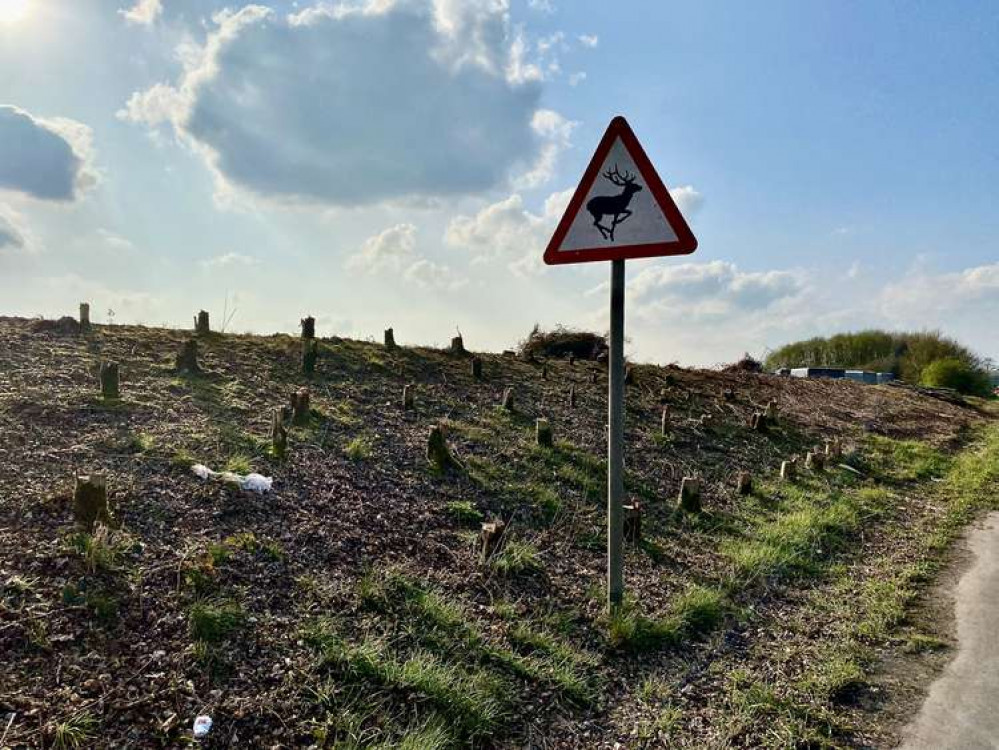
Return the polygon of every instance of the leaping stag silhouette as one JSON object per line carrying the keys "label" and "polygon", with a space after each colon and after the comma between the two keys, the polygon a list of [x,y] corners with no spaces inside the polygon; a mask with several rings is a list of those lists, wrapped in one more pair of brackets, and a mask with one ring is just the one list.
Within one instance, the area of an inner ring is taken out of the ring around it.
{"label": "leaping stag silhouette", "polygon": [[[594,226],[600,231],[603,238],[614,241],[614,232],[616,227],[633,214],[627,207],[635,193],[643,190],[642,186],[635,183],[636,177],[627,172],[622,177],[616,164],[614,169],[603,173],[603,176],[615,185],[623,188],[621,194],[610,196],[597,196],[589,200],[586,205],[586,209],[594,218]],[[604,216],[613,216],[610,228],[600,223]]]}

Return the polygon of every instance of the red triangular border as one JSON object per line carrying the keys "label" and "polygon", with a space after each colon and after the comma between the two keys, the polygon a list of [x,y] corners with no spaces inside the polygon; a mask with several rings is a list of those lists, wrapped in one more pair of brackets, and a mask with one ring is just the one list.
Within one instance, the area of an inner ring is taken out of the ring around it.
{"label": "red triangular border", "polygon": [[[610,123],[597,148],[544,253],[544,262],[548,265],[690,254],[697,249],[697,241],[631,128],[623,116],[617,116]],[[592,185],[599,175],[599,171],[610,149],[619,136],[629,152],[652,195],[661,209],[677,237],[676,241],[611,247],[601,246],[565,251],[559,250]]]}

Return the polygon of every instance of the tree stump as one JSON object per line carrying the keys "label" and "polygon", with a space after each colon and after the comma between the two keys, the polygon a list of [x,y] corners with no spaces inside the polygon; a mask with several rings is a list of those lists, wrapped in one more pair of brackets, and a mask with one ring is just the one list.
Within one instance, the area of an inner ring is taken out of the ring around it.
{"label": "tree stump", "polygon": [[119,365],[114,362],[105,361],[100,363],[99,380],[103,398],[108,399],[115,399],[119,398]]}
{"label": "tree stump", "polygon": [[388,328],[384,330],[384,345],[386,349],[392,350],[396,348],[396,343],[394,337],[394,332],[393,328]]}
{"label": "tree stump", "polygon": [[727,388],[721,389],[721,397],[723,401],[729,402],[734,401],[735,397],[734,390]]}
{"label": "tree stump", "polygon": [[597,384],[598,382],[598,373],[595,369],[591,373],[591,384]]}
{"label": "tree stump", "polygon": [[77,476],[74,494],[74,514],[77,525],[88,533],[92,533],[96,524],[99,523],[110,526],[112,522],[108,506],[105,476],[94,474]]}
{"label": "tree stump", "polygon": [[699,479],[692,477],[684,477],[681,483],[681,487],[679,496],[678,507],[682,511],[690,513],[699,513],[701,510],[700,487]]}
{"label": "tree stump", "polygon": [[548,378],[548,369],[547,365],[544,365],[542,369],[542,373],[541,374],[542,380],[547,380]]}
{"label": "tree stump", "polygon": [[576,407],[577,403],[577,396],[575,386],[571,385],[569,389],[568,396],[568,407],[572,408]]}
{"label": "tree stump", "polygon": [[404,411],[412,410],[415,408],[414,399],[415,386],[411,384],[406,384],[403,389],[403,407]]}
{"label": "tree stump", "polygon": [[474,357],[471,361],[471,374],[474,379],[479,380],[482,378],[482,360],[478,357]]}
{"label": "tree stump", "polygon": [[182,373],[196,374],[200,372],[200,368],[198,362],[198,344],[197,340],[192,338],[183,342],[179,351],[176,357],[176,368],[177,372]]}
{"label": "tree stump", "polygon": [[806,454],[805,465],[806,469],[820,472],[824,470],[824,455],[816,451],[810,451]]}
{"label": "tree stump", "polygon": [[747,495],[752,493],[752,481],[751,474],[746,471],[740,471],[736,477],[736,484],[737,490],[740,495]]}
{"label": "tree stump", "polygon": [[456,354],[462,354],[466,351],[463,343],[463,339],[460,333],[458,335],[452,338],[451,342],[450,351]]}
{"label": "tree stump", "polygon": [[427,450],[427,459],[438,472],[445,472],[458,465],[447,444],[442,427],[438,425],[431,427],[428,435]]}
{"label": "tree stump", "polygon": [[210,333],[209,313],[207,311],[201,310],[194,319],[195,327],[195,333],[198,335],[204,335]]}
{"label": "tree stump", "polygon": [[632,366],[628,366],[625,371],[624,384],[627,385],[634,385],[634,369]]}
{"label": "tree stump", "polygon": [[486,564],[500,550],[505,539],[505,535],[507,527],[505,522],[501,520],[482,523],[479,539],[480,557],[480,564]]}
{"label": "tree stump", "polygon": [[781,480],[791,482],[795,480],[795,462],[791,461],[783,461],[781,465],[780,476]]}
{"label": "tree stump", "polygon": [[307,423],[311,417],[310,406],[310,390],[304,387],[298,389],[291,394],[291,417],[294,423],[301,425]]}
{"label": "tree stump", "polygon": [[284,412],[282,407],[277,407],[272,412],[271,435],[272,451],[274,456],[280,459],[284,458],[287,453],[288,441],[287,432],[284,423]]}
{"label": "tree stump", "polygon": [[301,338],[307,340],[315,339],[315,318],[311,316],[308,316],[300,320],[301,332]]}
{"label": "tree stump", "polygon": [[502,397],[502,408],[510,412],[514,411],[514,397],[512,388],[510,387],[504,389]]}
{"label": "tree stump", "polygon": [[80,331],[83,332],[89,330],[91,324],[90,317],[90,305],[87,303],[80,303],[79,308],[79,323]]}
{"label": "tree stump", "polygon": [[304,373],[310,375],[315,372],[319,352],[318,347],[318,343],[313,339],[305,339],[302,343],[302,369]]}
{"label": "tree stump", "polygon": [[623,524],[623,533],[625,541],[636,544],[641,541],[641,531],[642,511],[640,502],[636,500],[632,504],[623,506],[624,515]]}
{"label": "tree stump", "polygon": [[840,442],[838,438],[825,441],[825,452],[826,458],[832,461],[840,458],[842,451]]}
{"label": "tree stump", "polygon": [[762,432],[766,432],[768,423],[768,419],[766,417],[764,412],[754,412],[750,419],[750,426],[753,431]]}
{"label": "tree stump", "polygon": [[771,399],[768,403],[763,414],[765,421],[776,425],[778,417],[778,403],[776,399]]}
{"label": "tree stump", "polygon": [[664,406],[661,415],[661,435],[666,436],[670,433],[671,425],[670,411],[669,406]]}
{"label": "tree stump", "polygon": [[548,420],[544,418],[538,418],[536,421],[536,441],[539,446],[544,447],[552,447],[553,443],[553,432],[550,424]]}
{"label": "tree stump", "polygon": [[568,361],[569,366],[572,367],[575,365],[576,358],[575,355],[570,354]]}

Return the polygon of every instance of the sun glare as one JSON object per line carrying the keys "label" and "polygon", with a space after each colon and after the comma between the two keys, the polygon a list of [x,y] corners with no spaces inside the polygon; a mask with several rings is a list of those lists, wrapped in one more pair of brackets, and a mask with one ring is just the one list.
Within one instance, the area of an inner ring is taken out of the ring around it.
{"label": "sun glare", "polygon": [[13,24],[25,17],[29,11],[31,6],[32,0],[0,0],[0,24]]}

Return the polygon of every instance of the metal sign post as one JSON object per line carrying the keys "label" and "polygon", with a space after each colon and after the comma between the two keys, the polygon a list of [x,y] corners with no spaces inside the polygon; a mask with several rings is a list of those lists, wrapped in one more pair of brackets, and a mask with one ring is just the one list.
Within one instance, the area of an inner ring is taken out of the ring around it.
{"label": "metal sign post", "polygon": [[608,381],[608,562],[607,573],[608,601],[611,611],[616,611],[623,602],[624,586],[623,575],[623,476],[624,410],[624,358],[623,354],[624,322],[624,298],[625,260],[618,259],[611,262],[610,327],[609,338]]}
{"label": "metal sign post", "polygon": [[687,254],[696,250],[697,242],[624,117],[614,117],[602,138],[544,254],[544,261],[549,265],[607,260],[612,261],[610,312],[608,410],[608,561],[607,573],[608,604],[612,613],[622,605],[624,596],[623,565],[623,540],[624,354],[625,259]]}

